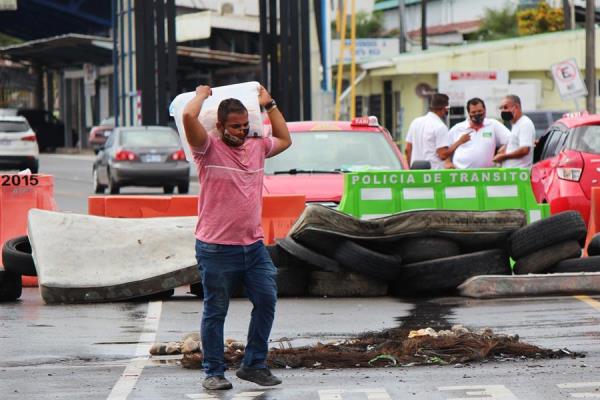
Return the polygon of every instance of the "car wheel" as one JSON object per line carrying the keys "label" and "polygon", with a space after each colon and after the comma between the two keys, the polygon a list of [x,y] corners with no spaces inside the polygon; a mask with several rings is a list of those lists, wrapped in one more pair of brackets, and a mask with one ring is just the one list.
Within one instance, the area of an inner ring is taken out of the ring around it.
{"label": "car wheel", "polygon": [[94,168],[93,171],[93,179],[94,193],[98,194],[102,194],[105,192],[106,186],[99,183],[98,173],[96,168]]}
{"label": "car wheel", "polygon": [[166,185],[162,187],[165,194],[172,194],[174,191],[174,186],[172,185]]}
{"label": "car wheel", "polygon": [[37,160],[35,160],[26,167],[29,168],[32,174],[37,174],[39,170],[39,161]]}
{"label": "car wheel", "polygon": [[109,183],[108,187],[110,194],[119,194],[120,190],[120,188],[116,181],[114,180],[109,171],[108,174],[108,179]]}
{"label": "car wheel", "polygon": [[4,266],[5,270],[19,275],[32,276],[37,276],[37,272],[33,261],[31,245],[27,235],[23,236],[20,236],[7,240],[2,247],[2,263]]}
{"label": "car wheel", "polygon": [[178,193],[181,194],[187,194],[189,191],[189,182],[186,183],[180,184],[179,184],[177,188],[178,188]]}

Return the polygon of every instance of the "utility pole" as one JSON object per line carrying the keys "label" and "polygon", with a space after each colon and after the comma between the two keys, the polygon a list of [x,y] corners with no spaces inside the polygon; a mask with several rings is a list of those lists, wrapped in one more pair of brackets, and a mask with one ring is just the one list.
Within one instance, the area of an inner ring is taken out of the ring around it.
{"label": "utility pole", "polygon": [[588,91],[587,100],[587,111],[592,114],[596,114],[596,94],[597,90],[596,79],[595,50],[595,0],[586,0],[586,17],[585,21],[586,35],[586,61],[585,65],[586,73],[586,83]]}
{"label": "utility pole", "polygon": [[427,27],[426,20],[427,20],[426,16],[427,6],[427,0],[421,0],[421,40],[422,50],[427,50],[428,46],[427,45]]}
{"label": "utility pole", "polygon": [[398,0],[399,22],[399,53],[406,53],[406,29],[404,20],[405,14],[405,5],[404,0]]}
{"label": "utility pole", "polygon": [[564,25],[565,30],[569,30],[573,29],[573,27],[571,21],[571,7],[570,0],[562,0],[563,5],[563,9]]}

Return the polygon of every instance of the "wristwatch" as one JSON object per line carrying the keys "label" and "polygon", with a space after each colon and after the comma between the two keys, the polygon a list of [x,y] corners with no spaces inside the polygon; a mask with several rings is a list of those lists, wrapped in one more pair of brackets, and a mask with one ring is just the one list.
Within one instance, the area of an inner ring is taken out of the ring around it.
{"label": "wristwatch", "polygon": [[265,109],[267,112],[272,110],[273,108],[277,106],[277,105],[274,99],[273,99],[268,103],[264,105]]}

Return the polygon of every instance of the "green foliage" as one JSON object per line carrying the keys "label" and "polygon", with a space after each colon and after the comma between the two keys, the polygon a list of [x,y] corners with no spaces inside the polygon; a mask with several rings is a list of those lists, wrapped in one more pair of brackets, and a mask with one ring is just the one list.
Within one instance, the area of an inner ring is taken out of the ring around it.
{"label": "green foliage", "polygon": [[[379,11],[373,13],[369,13],[364,11],[360,11],[356,13],[356,38],[367,38],[380,37],[383,32],[383,14]],[[346,38],[349,39],[351,29],[350,25],[351,19],[348,15],[346,23]],[[336,32],[336,22],[332,20],[332,27],[331,25],[332,32]]]}
{"label": "green foliage", "polygon": [[508,38],[518,36],[516,12],[509,4],[505,7],[497,10],[486,8],[482,24],[476,36],[480,39],[485,40],[492,40]]}
{"label": "green foliage", "polygon": [[560,31],[564,29],[564,17],[562,8],[554,8],[549,6],[545,1],[541,1],[536,8],[532,8],[518,11],[516,15],[518,22],[518,33],[523,36],[528,35],[550,32]]}
{"label": "green foliage", "polygon": [[22,40],[0,33],[0,47],[3,47],[12,45],[17,44],[22,42]]}

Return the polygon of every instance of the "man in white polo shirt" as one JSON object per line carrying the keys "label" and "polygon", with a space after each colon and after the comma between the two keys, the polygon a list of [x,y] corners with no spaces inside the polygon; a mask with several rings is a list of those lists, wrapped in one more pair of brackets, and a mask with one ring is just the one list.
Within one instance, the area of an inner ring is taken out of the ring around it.
{"label": "man in white polo shirt", "polygon": [[[481,98],[472,98],[467,103],[468,119],[455,125],[449,132],[449,142],[454,144],[459,143],[451,158],[447,159],[445,164],[446,168],[456,168],[460,169],[473,168],[487,168],[494,167],[494,159],[497,149],[507,144],[510,132],[503,124],[496,120],[486,118],[486,113],[485,104]],[[465,134],[470,138],[466,142],[460,143],[463,139]]]}
{"label": "man in white polo shirt", "polygon": [[494,159],[495,162],[501,162],[503,167],[524,168],[531,168],[533,160],[533,152],[536,134],[534,125],[530,118],[522,114],[521,102],[519,97],[515,95],[507,95],[500,104],[501,116],[504,121],[510,121],[512,125],[508,143],[505,149],[501,149]]}
{"label": "man in white polo shirt", "polygon": [[449,98],[446,94],[436,93],[431,97],[429,111],[426,115],[414,119],[409,127],[406,139],[406,146],[405,153],[409,165],[411,165],[416,161],[428,161],[432,169],[440,169],[444,168],[444,161],[458,145],[449,150],[448,129],[444,121],[448,111]]}

